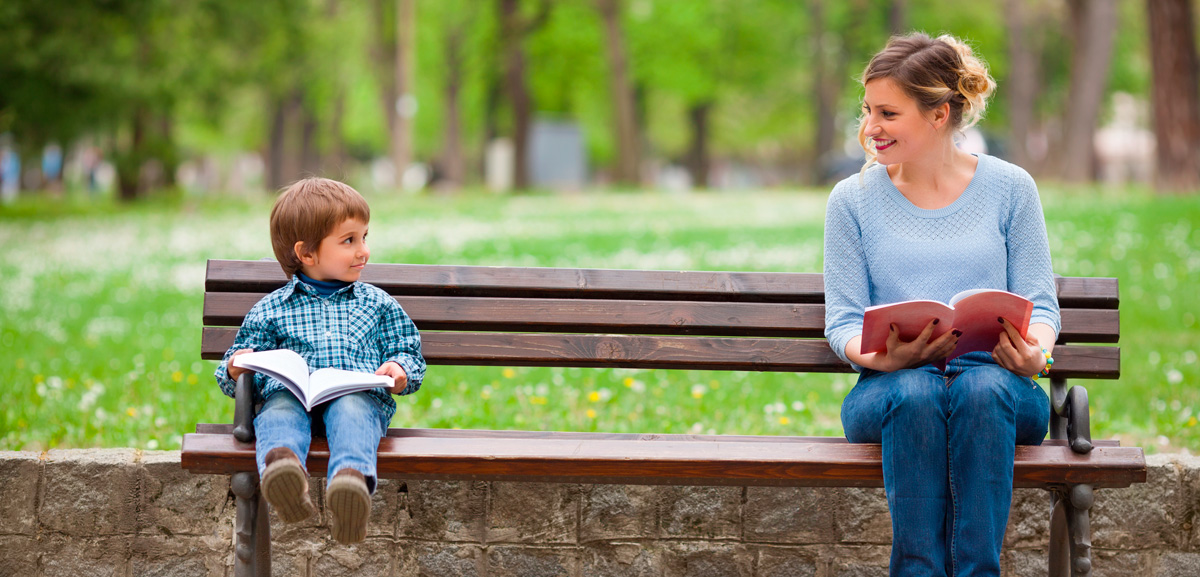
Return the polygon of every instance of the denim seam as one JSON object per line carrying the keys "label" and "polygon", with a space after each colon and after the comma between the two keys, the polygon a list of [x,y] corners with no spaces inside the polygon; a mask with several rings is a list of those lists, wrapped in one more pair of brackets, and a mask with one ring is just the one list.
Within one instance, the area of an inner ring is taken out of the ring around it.
{"label": "denim seam", "polygon": [[[956,544],[959,527],[959,501],[957,491],[954,467],[954,462],[952,458],[952,445],[949,435],[950,430],[949,423],[953,416],[954,406],[948,402],[946,406],[947,414],[947,453],[946,457],[947,461],[948,484],[950,493],[952,521],[951,526],[951,532],[949,536],[949,554],[951,562],[951,577],[957,575],[957,551]],[[946,378],[947,388],[952,384],[958,373],[953,376]]]}

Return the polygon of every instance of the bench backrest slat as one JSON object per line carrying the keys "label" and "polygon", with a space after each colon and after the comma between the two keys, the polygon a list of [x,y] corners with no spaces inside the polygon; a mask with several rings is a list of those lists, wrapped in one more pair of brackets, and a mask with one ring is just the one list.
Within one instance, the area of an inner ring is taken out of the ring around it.
{"label": "bench backrest slat", "polygon": [[[774,336],[800,338],[818,338],[824,335],[824,304],[740,303],[678,301],[666,306],[663,301],[632,301],[622,300],[395,296],[421,330],[462,330],[466,331],[655,334],[684,334],[714,336]],[[1112,343],[1119,338],[1119,314],[1117,310],[1094,309],[1062,309],[1062,342]],[[265,293],[207,293],[204,308],[204,324],[220,326],[236,326]]]}
{"label": "bench backrest slat", "polygon": [[[613,269],[586,269],[386,264],[368,264],[361,279],[395,295],[572,298],[595,298],[641,300],[674,300],[815,303],[824,303],[823,275],[815,273],[652,271]],[[237,261],[209,260],[205,290],[212,292],[270,292],[288,281],[275,261]]]}
{"label": "bench backrest slat", "polygon": [[[423,353],[430,364],[501,366],[562,366],[820,372],[847,372],[851,369],[831,352],[824,340],[823,275],[803,273],[693,272],[505,267],[370,264],[362,278],[394,295],[423,332]],[[276,262],[210,260],[206,282],[202,358],[219,360],[231,344],[246,313],[261,297],[286,283]],[[1120,337],[1116,279],[1057,277],[1062,316],[1061,343],[1115,343]],[[1054,374],[1064,377],[1115,378],[1119,377],[1119,349],[1112,347],[1058,346]]]}
{"label": "bench backrest slat", "polygon": [[[812,339],[643,336],[639,335],[598,335],[453,332],[428,331],[422,333],[422,353],[428,364],[439,365],[653,368],[674,369],[803,372],[851,372],[851,368],[835,356],[824,340]],[[1119,377],[1119,348],[1063,345],[1055,348],[1054,375],[1063,377],[1114,378]],[[202,357],[218,361],[232,344],[237,328],[205,329]]]}

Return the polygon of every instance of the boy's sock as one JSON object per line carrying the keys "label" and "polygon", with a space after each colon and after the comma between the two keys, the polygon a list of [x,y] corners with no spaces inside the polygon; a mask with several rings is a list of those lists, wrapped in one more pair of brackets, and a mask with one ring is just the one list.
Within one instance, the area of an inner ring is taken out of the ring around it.
{"label": "boy's sock", "polygon": [[353,469],[341,469],[330,480],[327,491],[327,505],[332,516],[331,531],[334,540],[344,545],[364,541],[371,508],[371,499],[363,474]]}
{"label": "boy's sock", "polygon": [[261,482],[262,492],[270,505],[285,523],[293,523],[302,521],[317,511],[309,496],[307,475],[297,455],[291,450],[285,447],[278,447],[270,450],[264,458],[265,466]]}

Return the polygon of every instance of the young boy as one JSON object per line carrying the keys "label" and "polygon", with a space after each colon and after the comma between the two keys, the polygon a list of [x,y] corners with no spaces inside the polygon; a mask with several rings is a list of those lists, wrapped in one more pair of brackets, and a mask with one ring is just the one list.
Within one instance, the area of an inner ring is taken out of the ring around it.
{"label": "young boy", "polygon": [[270,215],[270,232],[274,253],[291,282],[263,298],[247,314],[235,342],[214,374],[224,394],[233,397],[237,378],[246,370],[231,364],[231,358],[247,352],[288,348],[303,356],[312,370],[328,367],[389,375],[395,386],[341,396],[308,412],[280,382],[261,374],[254,375],[261,406],[255,418],[257,460],[263,496],[285,522],[292,523],[306,519],[316,511],[309,495],[305,463],[313,432],[326,434],[329,446],[327,505],[332,517],[331,534],[340,544],[363,541],[376,480],[376,449],[396,409],[392,394],[411,394],[420,388],[426,366],[420,350],[420,336],[412,321],[392,297],[380,289],[358,280],[370,254],[366,241],[370,210],[364,198],[350,186],[324,178],[308,178],[291,185],[277,200]]}

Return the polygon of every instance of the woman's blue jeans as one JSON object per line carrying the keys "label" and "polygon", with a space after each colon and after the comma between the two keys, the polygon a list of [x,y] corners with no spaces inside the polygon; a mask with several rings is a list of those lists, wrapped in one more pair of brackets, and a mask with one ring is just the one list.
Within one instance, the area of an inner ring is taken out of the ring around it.
{"label": "woman's blue jeans", "polygon": [[1049,417],[1049,399],[1040,386],[997,365],[985,351],[963,355],[949,362],[944,372],[932,365],[886,373],[864,368],[856,385],[843,401],[841,416],[847,440],[859,443],[881,443],[885,491],[892,520],[893,538],[890,569],[891,576],[998,576],[1000,553],[1011,505],[1015,444],[1040,445],[1046,435]]}
{"label": "woman's blue jeans", "polygon": [[255,418],[256,454],[258,469],[261,476],[265,468],[265,454],[275,447],[288,447],[305,463],[313,434],[324,432],[328,442],[330,455],[327,478],[331,479],[338,470],[349,468],[358,471],[366,478],[369,491],[373,494],[376,486],[376,458],[379,441],[386,432],[387,425],[377,403],[365,393],[351,393],[315,407],[310,414],[299,401],[289,392],[285,390],[274,393],[266,399]]}

